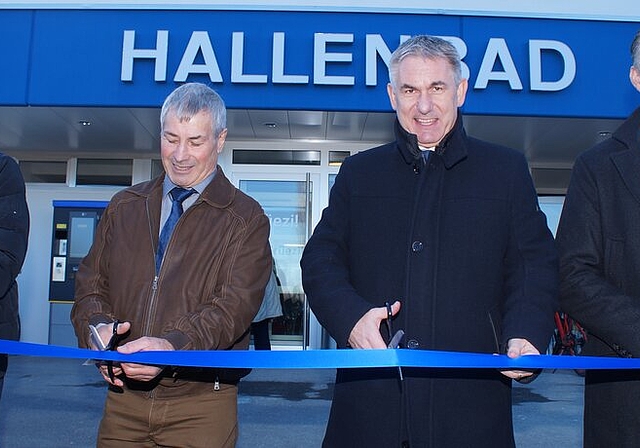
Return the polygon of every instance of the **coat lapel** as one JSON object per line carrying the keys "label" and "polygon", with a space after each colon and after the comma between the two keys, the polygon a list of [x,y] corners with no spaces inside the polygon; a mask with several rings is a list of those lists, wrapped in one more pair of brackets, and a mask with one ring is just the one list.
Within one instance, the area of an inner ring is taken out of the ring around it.
{"label": "coat lapel", "polygon": [[611,159],[622,179],[636,201],[640,202],[640,151],[634,148],[612,154]]}

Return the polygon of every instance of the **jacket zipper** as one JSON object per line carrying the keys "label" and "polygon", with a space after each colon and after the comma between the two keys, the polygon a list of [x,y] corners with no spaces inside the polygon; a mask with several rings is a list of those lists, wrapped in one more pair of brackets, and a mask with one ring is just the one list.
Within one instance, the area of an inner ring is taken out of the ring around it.
{"label": "jacket zipper", "polygon": [[[159,271],[155,273],[152,283],[151,289],[152,291],[151,297],[149,298],[147,310],[148,309],[147,318],[142,329],[144,335],[150,332],[153,321],[153,317],[155,312],[159,278],[164,264],[164,258],[171,249],[174,236],[172,233],[164,253],[163,259],[160,264]],[[153,243],[154,237],[151,222],[151,218],[147,202],[146,206],[147,210],[147,216],[148,224],[151,240]],[[154,270],[155,268],[155,255],[157,252],[157,247],[153,247],[152,243],[152,257],[154,261]],[[189,209],[185,210],[184,214],[188,213],[190,209],[198,203],[198,199]],[[180,219],[174,229],[174,233],[180,224]]]}
{"label": "jacket zipper", "polygon": [[[158,271],[154,276],[151,287],[151,295],[149,298],[148,302],[146,318],[141,329],[141,334],[148,334],[150,331],[152,323],[152,317],[155,311],[155,300],[157,295],[159,275]],[[150,237],[152,244],[152,258],[154,261],[154,272],[155,270],[155,256],[157,249],[153,243],[154,239],[148,203],[148,198],[146,204],[147,218]]]}

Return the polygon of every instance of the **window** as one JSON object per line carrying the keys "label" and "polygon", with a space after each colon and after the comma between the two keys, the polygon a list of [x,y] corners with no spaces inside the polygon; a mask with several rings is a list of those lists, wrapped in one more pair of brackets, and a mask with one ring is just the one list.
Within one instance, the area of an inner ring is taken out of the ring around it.
{"label": "window", "polygon": [[318,150],[253,150],[235,149],[233,152],[233,164],[252,164],[297,165],[320,165],[321,159],[321,152]]}
{"label": "window", "polygon": [[25,182],[38,183],[66,183],[67,161],[21,161],[19,166],[24,178]]}
{"label": "window", "polygon": [[76,185],[115,185],[130,186],[132,183],[132,173],[133,161],[129,159],[78,159],[77,164]]}

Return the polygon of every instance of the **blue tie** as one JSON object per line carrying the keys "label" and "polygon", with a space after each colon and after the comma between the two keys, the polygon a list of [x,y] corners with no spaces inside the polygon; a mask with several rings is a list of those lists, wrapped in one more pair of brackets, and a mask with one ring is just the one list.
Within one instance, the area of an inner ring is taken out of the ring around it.
{"label": "blue tie", "polygon": [[182,202],[196,191],[192,189],[188,190],[180,187],[174,187],[169,193],[172,199],[172,206],[170,214],[160,234],[158,249],[156,256],[156,272],[159,272],[165,250],[175,226],[183,212]]}

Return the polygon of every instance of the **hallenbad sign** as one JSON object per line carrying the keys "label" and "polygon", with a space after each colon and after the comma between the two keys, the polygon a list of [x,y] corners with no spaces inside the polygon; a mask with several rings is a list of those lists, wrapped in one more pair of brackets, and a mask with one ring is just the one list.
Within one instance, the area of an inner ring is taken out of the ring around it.
{"label": "hallenbad sign", "polygon": [[[163,82],[170,80],[177,82],[185,82],[194,74],[206,74],[212,84],[223,84],[226,80],[234,84],[304,84],[346,86],[354,86],[356,82],[353,51],[348,47],[343,47],[342,51],[331,50],[332,45],[352,44],[356,41],[354,33],[313,33],[311,74],[293,74],[285,72],[285,60],[295,58],[296,54],[286,54],[286,32],[276,32],[255,40],[254,44],[260,46],[260,51],[271,54],[271,58],[260,73],[244,73],[246,36],[244,32],[233,32],[231,39],[230,72],[223,76],[211,36],[208,31],[193,31],[180,57],[179,63],[171,73],[168,66],[169,44],[169,30],[157,30],[155,46],[150,48],[137,48],[135,40],[136,30],[125,30],[123,34],[121,81],[132,81],[135,62],[152,60],[154,67],[154,81]],[[560,91],[570,86],[576,75],[576,60],[571,48],[561,41],[532,39],[528,41],[529,59],[529,89],[533,91]],[[484,52],[473,88],[484,89],[492,82],[507,82],[511,90],[523,90],[523,83],[505,38],[490,38]],[[364,52],[361,56],[365,66],[364,85],[369,86],[378,86],[378,58],[388,66],[392,50],[380,34],[365,34],[364,39]],[[543,80],[543,52],[553,52],[562,61],[557,79]],[[438,36],[452,42],[464,61],[468,48],[464,40],[454,36]],[[337,64],[345,64],[351,67],[350,75],[329,75],[331,67]],[[463,78],[470,78],[470,68],[463,61]],[[399,42],[407,40],[410,36],[400,35]]]}
{"label": "hallenbad sign", "polygon": [[[471,85],[464,111],[470,114],[624,117],[638,102],[627,80],[630,63],[628,46],[638,27],[636,23],[409,14],[246,11],[140,11],[35,10],[22,26],[30,28],[29,59],[24,66],[24,78],[1,80],[4,85],[22,85],[27,105],[51,105],[157,107],[178,83],[193,81],[209,83],[222,95],[229,108],[390,111],[386,91],[389,54],[409,35],[430,34],[448,38],[460,52]],[[13,46],[5,46],[10,61]]]}

